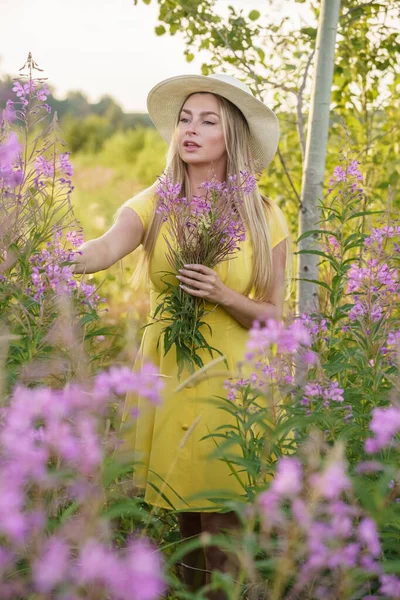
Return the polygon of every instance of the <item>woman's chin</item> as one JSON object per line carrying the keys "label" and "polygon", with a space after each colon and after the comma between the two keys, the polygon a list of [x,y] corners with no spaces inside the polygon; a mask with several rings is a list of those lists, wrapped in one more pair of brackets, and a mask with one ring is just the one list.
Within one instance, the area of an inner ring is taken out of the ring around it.
{"label": "woman's chin", "polygon": [[185,154],[180,155],[181,159],[187,164],[192,165],[200,165],[205,163],[210,161],[205,161],[205,160],[199,156],[191,155],[188,153],[183,153]]}

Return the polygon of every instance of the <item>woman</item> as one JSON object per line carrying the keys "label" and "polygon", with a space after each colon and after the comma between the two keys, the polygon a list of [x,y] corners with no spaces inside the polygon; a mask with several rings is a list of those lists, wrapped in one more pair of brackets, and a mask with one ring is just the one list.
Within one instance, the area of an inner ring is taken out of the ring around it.
{"label": "woman", "polygon": [[[292,261],[287,223],[278,205],[256,191],[246,196],[238,209],[247,229],[246,239],[234,259],[222,263],[212,270],[202,265],[190,265],[181,271],[177,278],[186,293],[205,299],[210,309],[206,319],[213,333],[209,343],[225,355],[229,369],[222,362],[213,366],[178,390],[177,368],[174,352],[163,355],[162,343],[158,345],[163,323],[152,323],[145,331],[135,367],[148,358],[157,364],[165,381],[163,405],[155,407],[135,397],[127,396],[123,417],[125,448],[133,450],[138,464],[135,469],[135,487],[144,488],[146,501],[156,506],[180,509],[180,526],[183,537],[235,526],[236,519],[233,513],[219,513],[213,499],[241,495],[243,490],[224,461],[208,458],[216,446],[212,438],[202,439],[227,421],[226,413],[206,400],[216,396],[226,396],[224,382],[235,375],[237,362],[243,357],[248,330],[255,319],[270,318],[281,319],[284,299],[285,275]],[[210,167],[218,180],[225,181],[228,176],[246,170],[258,171],[267,167],[276,152],[280,128],[275,114],[252,95],[247,86],[227,75],[181,76],[163,81],[152,89],[148,97],[148,111],[155,125],[168,144],[167,170],[173,181],[183,184],[182,196],[201,195],[200,184],[210,176]],[[155,211],[156,194],[154,185],[126,202],[119,210],[114,225],[101,237],[83,244],[76,268],[77,273],[91,273],[107,268],[143,243],[144,259],[139,275],[147,272],[149,276],[151,312],[155,310],[163,289],[162,272],[172,270],[166,259],[165,225]],[[205,550],[205,563],[208,571],[225,568],[226,556],[215,547]],[[195,552],[185,560],[198,564],[204,557]],[[138,417],[133,421],[130,416],[134,407],[138,407]],[[185,579],[191,584],[193,577],[188,566]],[[204,354],[204,363],[210,362],[208,355]]]}

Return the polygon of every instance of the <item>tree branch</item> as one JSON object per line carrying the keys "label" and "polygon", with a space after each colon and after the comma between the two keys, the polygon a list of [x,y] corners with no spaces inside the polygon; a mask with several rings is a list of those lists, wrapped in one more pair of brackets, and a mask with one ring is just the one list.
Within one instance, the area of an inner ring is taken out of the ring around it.
{"label": "tree branch", "polygon": [[300,197],[295,187],[290,175],[286,166],[286,164],[280,151],[278,147],[277,153],[279,157],[282,167],[287,177],[292,190],[298,202],[299,207],[301,210],[302,205]]}

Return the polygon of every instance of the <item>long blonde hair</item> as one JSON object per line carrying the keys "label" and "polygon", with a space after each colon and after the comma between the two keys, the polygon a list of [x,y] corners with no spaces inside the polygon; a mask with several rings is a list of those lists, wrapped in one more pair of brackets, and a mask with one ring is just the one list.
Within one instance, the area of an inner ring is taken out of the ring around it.
{"label": "long blonde hair", "polygon": [[[266,212],[274,210],[270,200],[263,196],[257,189],[249,194],[244,194],[238,209],[241,218],[248,228],[253,249],[253,269],[251,281],[245,293],[258,301],[268,301],[273,278],[272,269],[272,245]],[[256,168],[251,151],[250,134],[248,124],[240,110],[228,100],[215,94],[219,104],[227,154],[227,174],[240,176],[240,171],[248,171],[255,172]],[[178,151],[176,132],[173,136],[168,150],[165,169],[172,181],[182,183],[182,196],[191,197],[190,184],[185,163],[181,158]],[[162,216],[155,213],[147,230],[143,242],[143,253],[134,275],[134,283],[137,285],[145,273],[148,273],[148,267],[162,223]],[[287,298],[291,292],[292,259],[292,251],[290,234],[285,220],[281,219],[277,210],[277,215],[282,227],[286,232],[286,271],[285,278],[288,290]],[[175,133],[179,121],[180,111],[177,116]]]}

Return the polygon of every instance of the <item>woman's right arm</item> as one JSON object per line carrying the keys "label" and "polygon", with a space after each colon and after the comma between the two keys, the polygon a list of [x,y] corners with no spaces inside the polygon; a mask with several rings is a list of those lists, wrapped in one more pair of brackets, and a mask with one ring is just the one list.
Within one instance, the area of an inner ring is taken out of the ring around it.
{"label": "woman's right arm", "polygon": [[142,242],[144,231],[143,225],[141,220],[134,210],[128,207],[123,207],[119,213],[115,222],[109,230],[100,237],[86,242],[76,250],[82,254],[75,254],[74,261],[72,268],[73,272],[77,274],[84,273],[94,273],[108,268],[122,258],[137,248]]}

